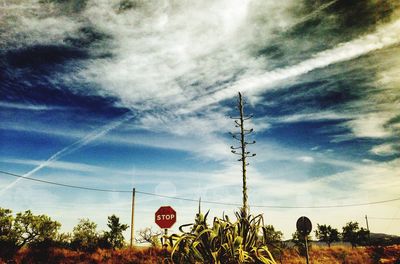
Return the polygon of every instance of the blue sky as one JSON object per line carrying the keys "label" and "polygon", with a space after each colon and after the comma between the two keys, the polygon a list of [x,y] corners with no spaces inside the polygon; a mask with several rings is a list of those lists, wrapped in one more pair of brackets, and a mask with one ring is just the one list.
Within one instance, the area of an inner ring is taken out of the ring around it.
{"label": "blue sky", "polygon": [[[253,213],[264,213],[266,220],[290,238],[298,216],[307,215],[314,223],[327,224],[340,228],[348,221],[364,222],[364,215],[371,216],[370,231],[400,234],[399,224],[395,221],[372,219],[400,217],[400,201],[376,205],[327,209],[294,209],[262,208],[251,205],[311,206],[340,205],[381,201],[400,197],[400,133],[400,5],[395,1],[275,1],[127,1],[132,4],[124,9],[119,1],[27,1],[5,0],[0,9],[0,170],[59,183],[117,190],[137,190],[156,194],[229,203],[241,203],[241,178],[240,165],[229,148],[234,142],[227,132],[235,130],[230,116],[235,116],[236,94],[242,92],[247,102],[245,110],[255,116],[247,125],[254,128],[253,138],[258,142],[249,149],[258,155],[251,159],[248,176],[250,206]],[[105,228],[106,217],[114,213],[130,224],[130,195],[123,193],[99,193],[52,186],[0,175],[0,206],[19,211],[30,209],[37,213],[44,213],[62,222],[64,231],[70,231],[80,218],[89,218]],[[197,209],[196,203],[137,194],[136,229],[154,225],[154,213],[161,205],[172,205],[178,213],[178,226],[192,221]],[[203,209],[211,209],[211,215],[233,214],[237,206],[203,204]]]}

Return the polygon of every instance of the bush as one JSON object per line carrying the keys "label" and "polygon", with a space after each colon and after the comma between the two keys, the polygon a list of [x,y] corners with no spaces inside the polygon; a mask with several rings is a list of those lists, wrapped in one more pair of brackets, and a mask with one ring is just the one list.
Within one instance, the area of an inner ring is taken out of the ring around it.
{"label": "bush", "polygon": [[[206,221],[208,214],[204,215],[199,212],[195,219],[195,223],[181,226],[180,231],[184,234],[180,235],[173,234],[169,239],[172,249],[171,258],[174,263],[270,263],[275,263],[274,259],[266,246],[265,235],[265,229],[263,226],[263,219],[262,215],[253,216],[242,213],[236,213],[237,220],[232,223],[227,216],[223,216],[222,219],[215,217],[212,226],[209,227]],[[191,231],[185,232],[183,228],[191,226]]]}

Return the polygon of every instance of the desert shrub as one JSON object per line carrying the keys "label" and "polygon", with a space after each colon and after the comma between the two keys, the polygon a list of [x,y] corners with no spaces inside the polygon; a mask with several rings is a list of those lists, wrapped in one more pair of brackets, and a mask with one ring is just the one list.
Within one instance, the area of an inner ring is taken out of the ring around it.
{"label": "desert shrub", "polygon": [[98,247],[99,235],[97,231],[96,230],[97,226],[98,225],[88,219],[80,219],[79,222],[73,229],[71,244],[71,248],[80,250],[94,252]]}
{"label": "desert shrub", "polygon": [[[172,249],[171,258],[174,263],[275,263],[274,259],[266,245],[265,236],[265,228],[263,225],[263,219],[262,215],[252,216],[241,212],[236,214],[236,222],[231,222],[227,215],[221,218],[215,217],[211,227],[207,223],[208,212],[204,215],[199,212],[197,215],[193,224],[184,225],[180,227],[181,235],[172,235],[169,239]],[[183,229],[191,226],[190,231],[185,232]]]}
{"label": "desert shrub", "polygon": [[108,226],[110,230],[105,232],[102,239],[104,244],[107,245],[108,243],[108,247],[114,249],[123,247],[125,242],[124,238],[123,233],[129,226],[125,224],[120,223],[119,217],[118,217],[114,215],[108,217],[108,221],[107,226]]}
{"label": "desert shrub", "polygon": [[280,259],[280,263],[281,261],[282,263],[283,251],[286,247],[285,243],[282,240],[283,234],[281,231],[275,230],[274,226],[270,225],[266,225],[263,233],[265,242],[266,242],[269,249],[275,259]]}
{"label": "desert shrub", "polygon": [[147,243],[149,244],[153,247],[157,248],[161,247],[160,237],[161,233],[159,230],[158,232],[151,230],[153,229],[148,227],[143,229],[142,229],[137,232],[137,236],[134,240],[138,243]]}
{"label": "desert shrub", "polygon": [[15,217],[12,215],[12,211],[8,209],[0,208],[0,258],[6,259],[12,259],[16,252],[24,246],[28,246],[40,250],[47,247],[55,241],[57,237],[59,228],[61,227],[61,224],[53,220],[49,217],[45,215],[35,215],[29,210],[22,213],[17,213]]}

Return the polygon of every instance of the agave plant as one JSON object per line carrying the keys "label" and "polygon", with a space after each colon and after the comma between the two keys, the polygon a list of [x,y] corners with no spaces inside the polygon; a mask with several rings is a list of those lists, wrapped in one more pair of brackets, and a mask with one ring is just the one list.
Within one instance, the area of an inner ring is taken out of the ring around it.
{"label": "agave plant", "polygon": [[[263,226],[263,215],[251,216],[242,212],[236,213],[236,221],[232,223],[227,215],[221,218],[215,217],[211,226],[207,224],[208,211],[205,215],[199,212],[196,216],[194,223],[184,225],[179,228],[183,235],[173,235],[169,237],[169,241],[172,248],[171,258],[174,263],[264,263],[271,264],[276,263],[266,245]],[[190,231],[183,230],[189,227]]]}
{"label": "agave plant", "polygon": [[[253,216],[249,214],[249,207],[247,201],[247,182],[246,169],[247,163],[245,159],[256,156],[247,151],[246,146],[255,142],[247,142],[245,136],[253,132],[253,129],[245,129],[244,125],[244,121],[252,117],[244,116],[242,96],[239,92],[238,109],[240,114],[240,118],[235,118],[235,127],[240,128],[240,132],[231,133],[232,137],[241,142],[239,147],[231,146],[231,153],[241,156],[239,160],[242,164],[242,176],[243,184],[242,188],[243,204],[239,212],[236,213],[236,222],[231,222],[227,215],[220,218],[215,217],[211,226],[207,224],[208,211],[204,216],[201,212],[199,202],[199,210],[194,223],[181,226],[180,229],[183,235],[172,235],[169,239],[170,246],[172,247],[171,258],[174,263],[264,263],[271,264],[276,263],[267,246],[267,236],[262,215]],[[189,231],[183,231],[187,227],[191,227]]]}

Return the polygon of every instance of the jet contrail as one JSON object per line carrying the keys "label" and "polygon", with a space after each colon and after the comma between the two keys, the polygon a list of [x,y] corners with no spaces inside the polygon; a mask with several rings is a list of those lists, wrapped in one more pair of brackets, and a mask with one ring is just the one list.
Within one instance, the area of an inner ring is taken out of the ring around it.
{"label": "jet contrail", "polygon": [[194,102],[192,101],[190,106],[179,111],[181,113],[189,113],[210,105],[236,96],[238,92],[260,93],[270,88],[273,84],[308,73],[314,70],[323,68],[330,65],[350,60],[383,48],[400,43],[400,20],[397,20],[387,25],[382,27],[373,33],[368,34],[348,42],[340,44],[334,48],[320,52],[298,64],[278,69],[255,76],[241,79],[232,85],[218,91],[210,95],[205,96],[199,100]]}
{"label": "jet contrail", "polygon": [[[28,177],[32,175],[38,171],[46,167],[53,162],[69,154],[74,152],[95,140],[103,136],[123,123],[134,117],[130,112],[125,114],[120,118],[109,123],[90,133],[86,136],[75,142],[67,146],[54,154],[42,163],[33,169],[23,175],[24,177]],[[0,191],[0,196],[6,191],[11,188],[19,182],[23,178],[18,178]]]}

